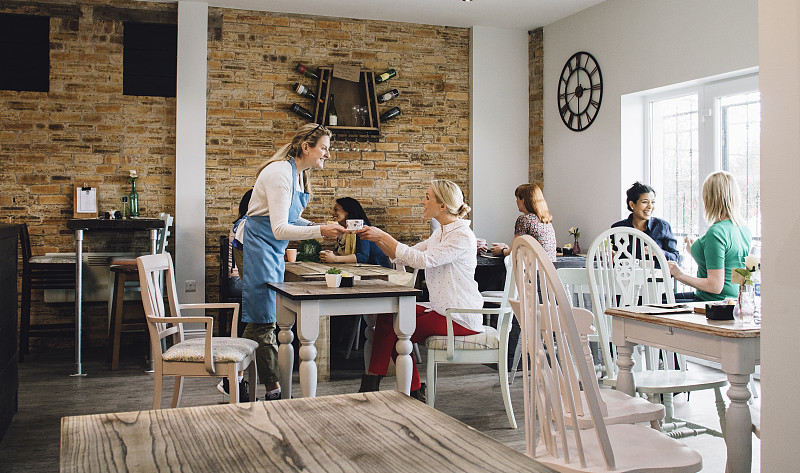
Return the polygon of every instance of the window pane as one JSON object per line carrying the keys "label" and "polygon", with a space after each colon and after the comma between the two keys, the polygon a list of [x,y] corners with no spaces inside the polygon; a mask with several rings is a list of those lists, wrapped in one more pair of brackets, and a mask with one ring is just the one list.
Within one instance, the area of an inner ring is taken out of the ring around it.
{"label": "window pane", "polygon": [[719,98],[719,105],[721,116],[720,125],[722,168],[735,176],[742,190],[742,206],[739,211],[745,219],[754,239],[761,239],[760,188],[760,92],[754,92]]}
{"label": "window pane", "polygon": [[699,232],[698,209],[701,204],[698,188],[699,171],[698,134],[698,96],[695,94],[686,96],[651,102],[651,181],[656,188],[661,216],[671,224],[673,232],[680,242],[683,236],[689,234],[695,235]]}

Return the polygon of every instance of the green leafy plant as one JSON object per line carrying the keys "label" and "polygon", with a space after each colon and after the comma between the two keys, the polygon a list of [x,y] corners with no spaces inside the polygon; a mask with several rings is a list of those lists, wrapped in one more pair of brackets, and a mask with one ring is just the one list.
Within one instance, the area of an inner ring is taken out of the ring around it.
{"label": "green leafy plant", "polygon": [[341,274],[342,272],[342,270],[335,267],[332,267],[327,270],[327,274]]}

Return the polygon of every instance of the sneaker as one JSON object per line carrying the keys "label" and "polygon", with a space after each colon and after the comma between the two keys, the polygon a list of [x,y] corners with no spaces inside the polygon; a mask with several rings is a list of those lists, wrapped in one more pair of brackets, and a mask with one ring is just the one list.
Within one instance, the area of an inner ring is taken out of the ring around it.
{"label": "sneaker", "polygon": [[[249,382],[245,380],[241,380],[239,383],[239,402],[250,402],[249,395]],[[221,382],[217,385],[217,389],[225,396],[229,396],[229,384],[227,378],[223,378]]]}
{"label": "sneaker", "polygon": [[281,389],[274,389],[276,390],[268,391],[263,400],[266,401],[280,400],[282,392]]}

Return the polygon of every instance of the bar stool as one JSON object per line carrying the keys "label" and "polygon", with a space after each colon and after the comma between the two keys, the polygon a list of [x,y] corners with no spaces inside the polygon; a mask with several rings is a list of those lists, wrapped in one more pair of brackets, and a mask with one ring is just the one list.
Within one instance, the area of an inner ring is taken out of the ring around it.
{"label": "bar stool", "polygon": [[[111,359],[111,370],[117,370],[119,363],[119,356],[122,331],[147,331],[147,326],[141,304],[136,304],[141,315],[136,321],[123,322],[125,285],[126,282],[135,282],[138,286],[139,280],[137,263],[135,258],[111,258],[109,270],[114,274],[114,283],[111,296],[111,314],[109,322],[109,355]],[[165,251],[170,230],[174,218],[168,214],[162,213],[158,217],[165,221],[165,228],[160,230],[156,243],[156,253],[161,253]],[[148,361],[150,351],[148,348]]]}
{"label": "bar stool", "polygon": [[138,322],[129,322],[125,323],[123,320],[124,304],[124,294],[125,282],[132,281],[139,282],[138,269],[136,265],[136,260],[132,260],[125,258],[113,258],[111,261],[110,270],[115,276],[112,297],[113,301],[109,335],[109,342],[111,362],[111,369],[115,371],[118,367],[121,337],[121,331],[147,331],[147,326],[143,314],[143,312]]}

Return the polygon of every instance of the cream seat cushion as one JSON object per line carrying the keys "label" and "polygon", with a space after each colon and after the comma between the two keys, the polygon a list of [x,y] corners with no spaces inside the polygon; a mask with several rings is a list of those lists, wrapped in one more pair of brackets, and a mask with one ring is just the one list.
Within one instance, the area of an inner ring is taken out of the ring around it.
{"label": "cream seat cushion", "polygon": [[[484,326],[484,332],[473,335],[461,336],[454,336],[454,349],[461,350],[475,350],[498,349],[500,344],[499,333],[497,329],[490,326]],[[428,349],[434,349],[443,350],[447,349],[447,335],[434,335],[426,338],[425,344]]]}
{"label": "cream seat cushion", "polygon": [[[222,337],[212,337],[212,351],[215,363],[239,362],[252,353],[258,346],[257,342],[249,339]],[[170,362],[204,362],[204,348],[205,338],[192,338],[179,343],[169,348],[162,354],[162,360]]]}

